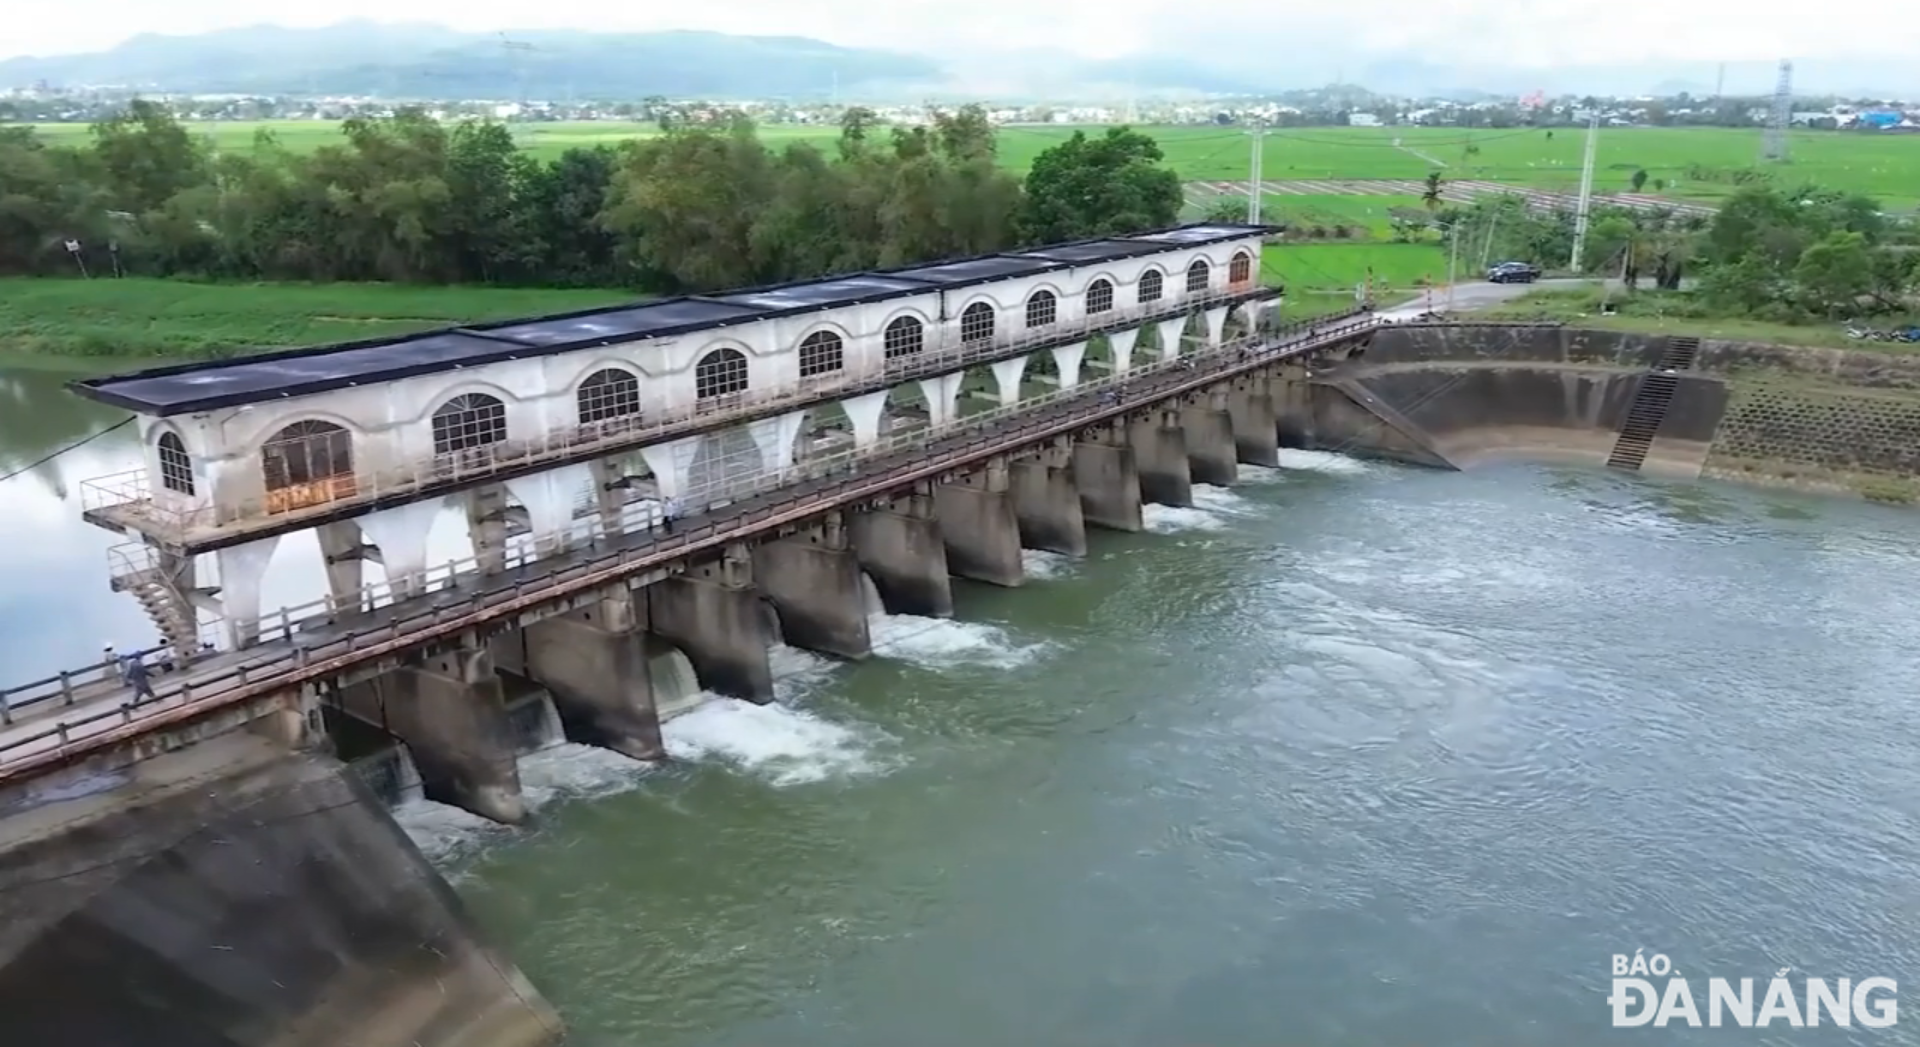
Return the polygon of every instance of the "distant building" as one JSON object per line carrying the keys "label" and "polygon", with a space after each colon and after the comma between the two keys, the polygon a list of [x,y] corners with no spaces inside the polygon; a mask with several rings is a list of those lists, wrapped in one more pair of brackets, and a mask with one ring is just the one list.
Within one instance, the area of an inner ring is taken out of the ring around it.
{"label": "distant building", "polygon": [[1383,124],[1378,115],[1370,113],[1350,113],[1348,117],[1348,125],[1355,127],[1379,127]]}

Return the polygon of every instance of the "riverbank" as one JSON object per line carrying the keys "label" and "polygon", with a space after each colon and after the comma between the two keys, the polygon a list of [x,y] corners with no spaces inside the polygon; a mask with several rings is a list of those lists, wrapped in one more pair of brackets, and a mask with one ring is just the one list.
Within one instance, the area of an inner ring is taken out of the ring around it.
{"label": "riverbank", "polygon": [[0,278],[0,355],[10,364],[82,369],[92,362],[122,367],[146,360],[229,356],[270,349],[372,338],[465,323],[540,315],[631,301],[639,295],[618,290],[570,290],[453,286],[412,286],[369,284],[220,284],[146,278],[48,279]]}
{"label": "riverbank", "polygon": [[[1920,352],[1920,343],[1887,342],[1848,338],[1842,323],[1788,324],[1744,317],[1691,315],[1683,292],[1626,294],[1616,287],[1610,291],[1594,283],[1579,287],[1540,287],[1512,300],[1474,309],[1474,319],[1560,322],[1581,328],[1653,336],[1688,336],[1732,342],[1775,345],[1849,349],[1900,354]],[[1876,318],[1870,326],[1886,329],[1920,321],[1920,317]],[[1603,302],[1617,310],[1609,314],[1601,313]]]}
{"label": "riverbank", "polygon": [[[1562,326],[1490,324],[1400,325],[1381,332],[1362,363],[1317,380],[1309,393],[1310,446],[1418,461],[1432,455],[1460,468],[1514,457],[1599,467],[1609,463],[1649,368],[1662,366],[1670,337]],[[1701,338],[1697,357],[1682,375],[1639,470],[1681,480],[1706,478],[1861,497],[1890,504],[1920,503],[1920,354],[1776,345]]]}

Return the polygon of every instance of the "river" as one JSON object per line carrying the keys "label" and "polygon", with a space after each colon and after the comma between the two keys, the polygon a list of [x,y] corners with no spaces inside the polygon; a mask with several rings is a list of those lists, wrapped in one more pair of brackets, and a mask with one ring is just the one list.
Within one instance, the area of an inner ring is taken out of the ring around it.
{"label": "river", "polygon": [[[1688,977],[1903,976],[1920,960],[1920,777],[1913,687],[1920,661],[1920,531],[1911,512],[1781,493],[1530,466],[1446,474],[1291,451],[1282,470],[1256,470],[1235,490],[1203,489],[1197,509],[1151,511],[1151,534],[1097,536],[1085,562],[1034,556],[1035,580],[1018,592],[963,586],[957,621],[879,619],[880,657],[853,667],[781,650],[781,705],[713,702],[667,725],[677,763],[650,769],[565,744],[523,761],[539,826],[515,833],[418,801],[397,815],[588,1047],[939,1047],[993,1043],[1115,1047],[1613,1042],[1606,999],[1613,953],[1664,953]],[[121,432],[0,486],[0,654],[12,679],[146,637],[130,600],[106,591],[102,536],[77,521],[77,480],[131,461]],[[116,418],[67,401],[45,376],[0,373],[0,473]],[[1915,1043],[1911,1024],[1887,1030],[1641,1032],[1667,1041]],[[289,554],[286,582],[318,589],[318,565]]]}

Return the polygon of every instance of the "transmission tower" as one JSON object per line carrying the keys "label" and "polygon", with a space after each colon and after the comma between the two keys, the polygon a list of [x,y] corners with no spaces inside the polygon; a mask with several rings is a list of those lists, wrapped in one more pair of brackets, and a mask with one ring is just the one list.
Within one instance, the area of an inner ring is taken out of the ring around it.
{"label": "transmission tower", "polygon": [[533,44],[508,38],[502,31],[498,34],[504,54],[517,82],[518,93],[516,110],[509,122],[524,122],[526,118],[527,94],[527,71],[525,55],[538,49]]}
{"label": "transmission tower", "polygon": [[1597,154],[1597,135],[1600,117],[1599,110],[1590,111],[1575,217],[1574,239],[1569,267],[1573,272],[1580,272],[1582,265],[1582,257],[1589,224],[1595,162]]}
{"label": "transmission tower", "polygon": [[1248,191],[1248,225],[1260,225],[1264,191],[1263,180],[1263,159],[1266,128],[1264,118],[1256,118],[1250,131],[1252,145]]}
{"label": "transmission tower", "polygon": [[1792,61],[1783,59],[1779,64],[1778,75],[1763,140],[1762,159],[1769,162],[1783,162],[1788,159],[1787,131],[1791,118],[1792,96]]}

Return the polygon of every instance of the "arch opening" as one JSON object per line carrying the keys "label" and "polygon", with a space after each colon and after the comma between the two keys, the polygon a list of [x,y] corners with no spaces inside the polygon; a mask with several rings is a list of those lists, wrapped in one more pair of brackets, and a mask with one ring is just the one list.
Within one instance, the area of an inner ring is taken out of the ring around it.
{"label": "arch opening", "polygon": [[1031,295],[1026,304],[1025,313],[1026,327],[1031,328],[1040,328],[1052,325],[1056,322],[1058,311],[1057,298],[1053,292],[1046,290],[1038,290]]}
{"label": "arch opening", "polygon": [[1108,312],[1113,309],[1115,295],[1113,282],[1101,277],[1088,286],[1086,293],[1086,311],[1090,316]]}
{"label": "arch opening", "polygon": [[344,426],[319,420],[305,420],[286,425],[262,445],[261,456],[268,514],[279,514],[351,497],[357,492],[353,461],[352,434]]}
{"label": "arch opening", "polygon": [[640,384],[637,377],[628,371],[616,368],[605,368],[592,373],[581,382],[577,392],[577,406],[580,423],[586,426],[639,415],[641,408]]}
{"label": "arch opening", "polygon": [[160,483],[165,489],[192,497],[196,492],[196,482],[193,462],[186,450],[183,442],[177,434],[169,431],[161,434],[155,441]]}
{"label": "arch opening", "polygon": [[700,359],[695,368],[696,399],[703,401],[744,392],[749,388],[749,368],[746,356],[736,349],[721,348],[708,353]]}
{"label": "arch opening", "polygon": [[498,398],[482,393],[469,393],[455,397],[436,409],[431,418],[434,447],[437,456],[486,447],[505,441],[507,434],[505,406]]}
{"label": "arch opening", "polygon": [[1157,301],[1162,297],[1164,278],[1158,270],[1148,270],[1140,276],[1137,288],[1137,302],[1143,306]]}
{"label": "arch opening", "polygon": [[799,375],[804,378],[837,372],[844,367],[844,343],[837,333],[829,331],[821,331],[808,335],[799,345]]}
{"label": "arch opening", "polygon": [[968,345],[990,342],[994,337],[996,322],[995,308],[985,302],[977,302],[965,308],[962,314],[960,326],[962,343]]}
{"label": "arch opening", "polygon": [[1186,291],[1190,294],[1202,294],[1208,290],[1211,274],[1211,267],[1205,259],[1195,259],[1187,269],[1186,278]]}
{"label": "arch opening", "polygon": [[923,351],[925,335],[924,325],[917,317],[904,316],[893,319],[883,331],[883,359],[888,361],[919,354]]}
{"label": "arch opening", "polygon": [[1235,254],[1232,258],[1229,265],[1229,283],[1237,285],[1247,283],[1252,279],[1252,259],[1249,253],[1242,251]]}

